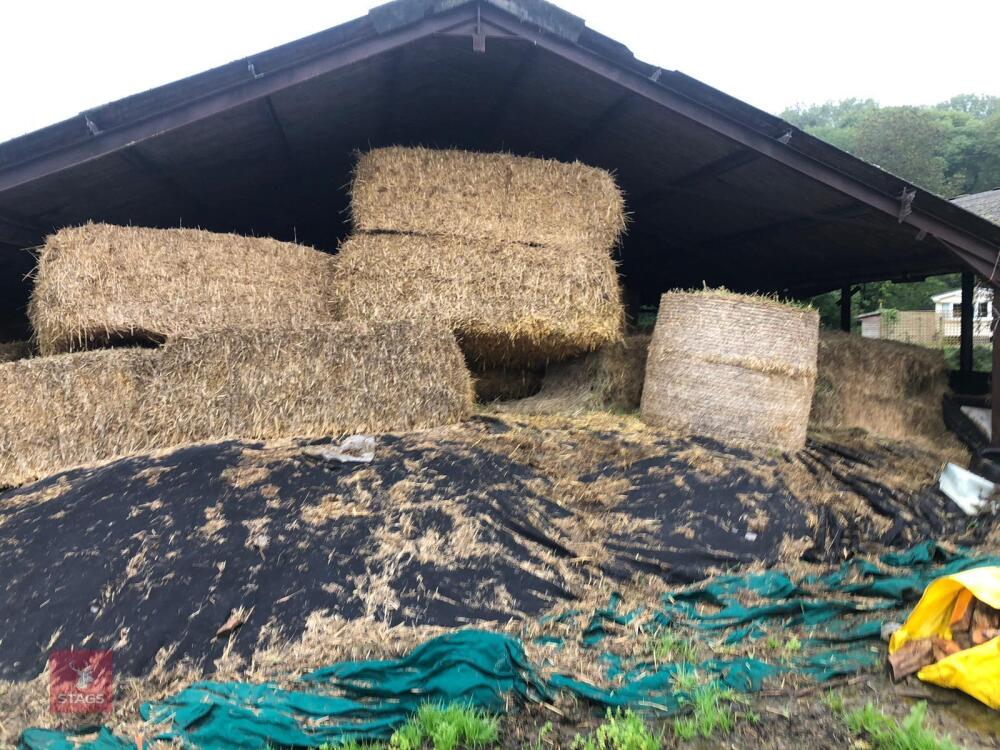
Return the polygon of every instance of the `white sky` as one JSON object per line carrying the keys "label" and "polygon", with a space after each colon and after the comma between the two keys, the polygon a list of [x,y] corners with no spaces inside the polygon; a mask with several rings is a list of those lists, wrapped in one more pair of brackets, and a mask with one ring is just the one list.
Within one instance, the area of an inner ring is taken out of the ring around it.
{"label": "white sky", "polygon": [[[853,96],[874,98],[885,104],[936,103],[958,93],[1000,94],[1000,63],[996,42],[1000,11],[999,0],[895,0],[846,0],[830,3],[747,0],[702,0],[690,3],[665,0],[556,0],[561,7],[586,19],[589,26],[628,45],[639,58],[667,69],[679,70],[775,114],[797,102],[814,103]],[[47,125],[103,103],[225,63],[363,15],[377,0],[241,0],[170,0],[156,3],[139,0],[6,0],[0,4],[0,141]]]}

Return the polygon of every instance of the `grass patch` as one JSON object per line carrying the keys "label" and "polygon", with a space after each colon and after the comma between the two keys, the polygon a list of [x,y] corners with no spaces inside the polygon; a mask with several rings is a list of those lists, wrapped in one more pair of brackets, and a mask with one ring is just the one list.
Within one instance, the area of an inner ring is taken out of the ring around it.
{"label": "grass patch", "polygon": [[928,704],[922,701],[911,708],[909,715],[900,722],[886,715],[869,703],[863,708],[844,713],[843,718],[849,730],[856,735],[863,735],[873,750],[959,750],[958,746],[947,737],[941,738],[924,726]]}
{"label": "grass patch", "polygon": [[574,739],[572,746],[573,750],[659,750],[662,746],[662,736],[654,735],[639,716],[630,710],[613,713],[609,710],[604,723],[596,729],[594,733],[586,737],[578,736]]}
{"label": "grass patch", "polygon": [[698,736],[708,738],[714,735],[717,731],[728,734],[734,727],[736,719],[732,706],[735,696],[732,690],[723,688],[717,683],[710,683],[694,690],[690,703],[693,710],[691,715],[675,719],[673,726],[674,732],[680,740],[690,740]]}
{"label": "grass patch", "polygon": [[696,647],[691,640],[684,638],[669,630],[659,630],[650,640],[650,650],[655,662],[673,662],[677,661],[689,663],[696,661],[697,655]]}
{"label": "grass patch", "polygon": [[[498,735],[496,718],[476,709],[459,704],[444,705],[424,704],[409,722],[395,732],[387,746],[393,750],[422,750],[427,747],[436,750],[454,750],[458,748],[485,748],[496,743]],[[362,747],[368,749],[386,747],[377,745],[345,745],[352,750]]]}

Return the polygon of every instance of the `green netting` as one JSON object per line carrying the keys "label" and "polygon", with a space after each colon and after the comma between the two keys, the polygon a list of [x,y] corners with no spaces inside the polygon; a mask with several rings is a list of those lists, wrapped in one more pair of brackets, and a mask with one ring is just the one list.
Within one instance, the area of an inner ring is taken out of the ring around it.
{"label": "green netting", "polygon": [[[791,670],[821,681],[871,667],[882,657],[878,647],[867,643],[880,638],[881,618],[864,617],[900,607],[917,596],[933,578],[982,565],[1000,565],[1000,558],[951,554],[931,541],[903,553],[882,556],[881,562],[898,570],[888,570],[866,561],[849,561],[828,575],[807,577],[797,583],[778,571],[741,576],[724,576],[666,597],[646,625],[647,629],[684,627],[719,635],[726,644],[761,638],[771,627],[822,626],[801,643],[802,652],[774,664],[752,658],[709,660],[696,664],[629,662],[609,652],[595,655],[606,664],[611,687],[600,687],[560,673],[543,682],[536,666],[530,663],[519,640],[500,634],[474,630],[460,631],[427,641],[402,659],[338,663],[303,676],[303,690],[291,691],[267,684],[199,682],[163,702],[143,705],[140,712],[158,739],[173,740],[186,747],[215,748],[312,747],[349,741],[386,739],[424,703],[463,703],[491,712],[501,713],[514,703],[550,699],[552,691],[568,691],[595,705],[674,713],[692,696],[675,688],[680,671],[695,669],[719,684],[740,692],[759,691],[766,680]],[[72,733],[32,728],[23,734],[19,747],[25,750],[131,750],[135,745],[105,730],[81,743]],[[621,597],[613,596],[607,607],[596,611],[578,637],[585,646],[596,647],[613,627],[632,624],[641,610],[620,614]],[[567,623],[583,613],[572,611],[546,621]],[[767,602],[752,607],[740,603],[749,594]],[[563,639],[550,636],[535,641],[561,646]],[[863,604],[841,598],[844,594],[870,598]]]}

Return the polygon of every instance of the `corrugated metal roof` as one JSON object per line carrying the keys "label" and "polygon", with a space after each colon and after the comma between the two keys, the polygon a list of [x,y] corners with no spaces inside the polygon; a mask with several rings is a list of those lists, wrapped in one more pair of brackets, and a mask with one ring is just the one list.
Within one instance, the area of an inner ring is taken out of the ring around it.
{"label": "corrugated metal roof", "polygon": [[961,207],[985,218],[996,224],[1000,225],[1000,188],[991,190],[957,197],[952,202]]}

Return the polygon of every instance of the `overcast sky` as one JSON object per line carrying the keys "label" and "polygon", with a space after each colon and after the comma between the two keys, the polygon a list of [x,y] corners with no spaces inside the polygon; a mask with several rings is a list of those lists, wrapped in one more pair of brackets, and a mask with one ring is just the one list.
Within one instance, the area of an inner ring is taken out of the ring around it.
{"label": "overcast sky", "polygon": [[[868,96],[887,104],[935,103],[959,93],[1000,94],[1000,66],[996,38],[1000,23],[1000,0],[908,0],[844,0],[828,3],[747,0],[702,0],[693,3],[662,0],[561,0],[556,3],[587,20],[589,26],[628,45],[639,58],[664,68],[679,70],[775,114],[789,105]],[[7,0],[2,9],[3,40],[0,44],[0,141],[64,119],[91,107],[248,55],[362,15],[378,0],[285,0],[277,1],[181,0],[146,2],[134,0]]]}

